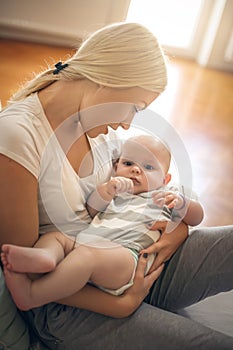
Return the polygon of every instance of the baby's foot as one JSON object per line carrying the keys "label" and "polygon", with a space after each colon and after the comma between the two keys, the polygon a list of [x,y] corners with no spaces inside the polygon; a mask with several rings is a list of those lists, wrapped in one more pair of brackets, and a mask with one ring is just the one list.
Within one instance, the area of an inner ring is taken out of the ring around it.
{"label": "baby's foot", "polygon": [[31,248],[12,245],[8,244],[4,244],[2,247],[1,258],[4,268],[15,272],[32,273],[43,273],[51,271],[56,267],[56,262],[53,257],[50,256],[46,250],[39,248]]}
{"label": "baby's foot", "polygon": [[4,269],[4,273],[6,284],[17,307],[21,310],[28,310],[34,307],[33,302],[30,297],[31,293],[31,281],[27,276],[26,274],[13,272],[7,269]]}

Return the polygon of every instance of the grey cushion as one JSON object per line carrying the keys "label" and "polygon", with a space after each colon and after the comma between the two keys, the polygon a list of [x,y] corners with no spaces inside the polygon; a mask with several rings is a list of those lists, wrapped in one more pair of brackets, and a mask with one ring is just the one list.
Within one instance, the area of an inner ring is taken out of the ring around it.
{"label": "grey cushion", "polygon": [[181,310],[180,309],[178,313],[184,316],[192,319],[211,328],[224,333],[233,337],[233,291],[228,291],[230,292],[221,293],[215,296],[210,297],[198,303]]}

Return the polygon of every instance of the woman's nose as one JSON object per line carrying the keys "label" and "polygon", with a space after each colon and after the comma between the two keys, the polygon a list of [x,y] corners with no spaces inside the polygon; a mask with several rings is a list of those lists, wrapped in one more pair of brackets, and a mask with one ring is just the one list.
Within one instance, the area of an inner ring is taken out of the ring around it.
{"label": "woman's nose", "polygon": [[130,124],[126,123],[128,124],[124,123],[121,123],[120,125],[124,130],[128,130],[130,128]]}

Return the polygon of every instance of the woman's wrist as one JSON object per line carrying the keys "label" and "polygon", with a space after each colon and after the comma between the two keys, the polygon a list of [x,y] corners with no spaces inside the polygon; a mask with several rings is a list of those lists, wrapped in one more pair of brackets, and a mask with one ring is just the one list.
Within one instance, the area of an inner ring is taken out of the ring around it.
{"label": "woman's wrist", "polygon": [[122,295],[120,297],[120,311],[121,316],[119,317],[126,317],[130,316],[133,312],[135,312],[137,308],[141,305],[142,301],[139,297],[138,295],[129,293],[127,291]]}

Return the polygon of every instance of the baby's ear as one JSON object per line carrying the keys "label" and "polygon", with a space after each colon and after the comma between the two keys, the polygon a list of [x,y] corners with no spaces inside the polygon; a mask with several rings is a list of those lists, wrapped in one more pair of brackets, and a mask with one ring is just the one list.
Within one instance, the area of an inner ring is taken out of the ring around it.
{"label": "baby's ear", "polygon": [[171,176],[172,178],[171,174],[167,173],[164,179],[164,184],[167,185],[171,180]]}

